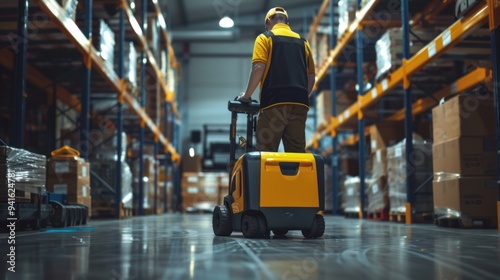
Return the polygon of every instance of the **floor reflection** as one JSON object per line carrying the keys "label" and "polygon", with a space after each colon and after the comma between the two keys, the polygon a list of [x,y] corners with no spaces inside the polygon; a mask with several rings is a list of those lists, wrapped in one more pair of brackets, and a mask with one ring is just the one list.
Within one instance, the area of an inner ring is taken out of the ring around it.
{"label": "floor reflection", "polygon": [[[49,230],[42,232],[18,232],[16,238],[16,274],[7,272],[5,267],[0,274],[2,279],[214,279],[500,279],[500,238],[495,230],[466,230],[439,228],[432,225],[407,225],[385,222],[364,221],[326,216],[326,233],[321,239],[304,239],[300,231],[292,232],[281,238],[272,236],[266,239],[244,239],[241,233],[233,233],[231,237],[215,237],[211,228],[211,215],[192,215],[171,214],[153,217],[134,218],[118,221],[92,221],[90,226],[63,230]],[[1,248],[6,252],[6,236],[0,236]],[[6,254],[2,253],[2,261]]]}

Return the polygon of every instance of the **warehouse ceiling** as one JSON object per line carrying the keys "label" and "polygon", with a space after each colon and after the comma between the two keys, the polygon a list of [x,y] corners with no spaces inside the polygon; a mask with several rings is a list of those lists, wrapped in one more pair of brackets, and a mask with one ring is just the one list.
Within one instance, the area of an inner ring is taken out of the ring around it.
{"label": "warehouse ceiling", "polygon": [[[165,1],[159,0],[166,17],[172,33],[173,42],[186,41],[203,41],[236,40],[248,38],[253,38],[260,33],[264,31],[264,19],[265,15],[270,8],[277,6],[282,6],[287,10],[292,28],[299,32],[303,32],[304,21],[307,20],[307,28],[320,7],[322,0],[247,0],[212,0],[208,1],[190,0],[171,0]],[[226,29],[219,27],[218,22],[223,16],[229,16],[234,20],[235,24],[234,28]]]}

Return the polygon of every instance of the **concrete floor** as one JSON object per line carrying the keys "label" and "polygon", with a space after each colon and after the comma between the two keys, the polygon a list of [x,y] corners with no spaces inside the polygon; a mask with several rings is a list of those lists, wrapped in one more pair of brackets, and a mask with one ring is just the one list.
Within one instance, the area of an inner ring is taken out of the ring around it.
{"label": "concrete floor", "polygon": [[215,237],[211,227],[211,214],[195,215],[169,214],[160,216],[136,217],[120,221],[93,221],[87,226],[59,229],[50,229],[40,232],[29,231],[16,233],[16,273],[7,271],[6,260],[8,252],[6,234],[0,235],[0,279],[227,279],[415,279],[500,279],[500,237],[495,230],[471,230],[440,228],[433,225],[407,225],[326,216],[326,233],[321,239],[304,239],[299,231],[291,231],[286,238],[246,239],[239,233],[233,233],[231,237]]}

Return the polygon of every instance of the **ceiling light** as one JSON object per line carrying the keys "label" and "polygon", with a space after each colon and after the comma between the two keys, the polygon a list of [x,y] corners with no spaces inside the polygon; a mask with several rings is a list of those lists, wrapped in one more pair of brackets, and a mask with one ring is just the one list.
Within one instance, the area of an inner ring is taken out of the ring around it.
{"label": "ceiling light", "polygon": [[224,16],[219,22],[219,26],[223,28],[230,28],[234,26],[234,22],[230,17],[226,16]]}

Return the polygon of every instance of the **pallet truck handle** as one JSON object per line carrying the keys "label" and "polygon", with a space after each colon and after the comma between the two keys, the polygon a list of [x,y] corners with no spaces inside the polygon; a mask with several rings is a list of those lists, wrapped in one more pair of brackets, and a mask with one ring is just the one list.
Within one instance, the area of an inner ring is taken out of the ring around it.
{"label": "pallet truck handle", "polygon": [[51,152],[51,156],[54,157],[60,157],[58,158],[65,157],[78,157],[80,156],[80,152],[77,150],[70,147],[66,145],[64,145],[64,146]]}

